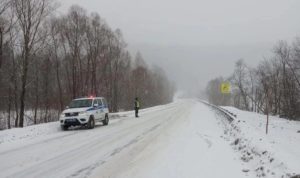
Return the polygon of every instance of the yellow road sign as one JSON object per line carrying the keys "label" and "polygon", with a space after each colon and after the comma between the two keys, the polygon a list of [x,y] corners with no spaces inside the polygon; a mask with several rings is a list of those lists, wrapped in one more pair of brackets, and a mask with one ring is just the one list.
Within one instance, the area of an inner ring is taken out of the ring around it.
{"label": "yellow road sign", "polygon": [[224,94],[229,94],[231,91],[231,87],[230,83],[226,82],[227,83],[222,83],[221,86],[221,93]]}

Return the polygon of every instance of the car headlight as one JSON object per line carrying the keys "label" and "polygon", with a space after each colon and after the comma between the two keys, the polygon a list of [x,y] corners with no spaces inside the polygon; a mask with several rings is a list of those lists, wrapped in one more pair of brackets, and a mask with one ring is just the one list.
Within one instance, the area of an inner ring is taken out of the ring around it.
{"label": "car headlight", "polygon": [[78,113],[80,114],[78,115],[86,115],[87,113],[87,111],[83,111]]}
{"label": "car headlight", "polygon": [[64,112],[63,114],[62,112],[60,115],[60,118],[65,116]]}

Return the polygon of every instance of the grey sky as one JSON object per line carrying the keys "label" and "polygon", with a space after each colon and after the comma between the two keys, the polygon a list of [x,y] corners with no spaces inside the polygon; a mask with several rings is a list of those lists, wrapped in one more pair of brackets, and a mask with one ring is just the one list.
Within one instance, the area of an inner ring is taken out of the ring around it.
{"label": "grey sky", "polygon": [[240,58],[244,58],[247,63],[251,65],[255,65],[261,60],[263,56],[268,56],[273,45],[279,40],[286,40],[291,41],[295,36],[300,35],[300,25],[299,21],[300,13],[300,0],[294,0],[66,0],[65,0],[63,0],[60,11],[66,11],[67,7],[73,4],[78,4],[88,10],[88,12],[96,11],[114,28],[121,28],[125,39],[129,45],[128,48],[133,52],[140,50],[146,60],[150,64],[156,64],[165,69],[171,79],[177,83],[179,89],[183,89],[205,87],[207,81],[218,76],[231,74],[235,61]]}

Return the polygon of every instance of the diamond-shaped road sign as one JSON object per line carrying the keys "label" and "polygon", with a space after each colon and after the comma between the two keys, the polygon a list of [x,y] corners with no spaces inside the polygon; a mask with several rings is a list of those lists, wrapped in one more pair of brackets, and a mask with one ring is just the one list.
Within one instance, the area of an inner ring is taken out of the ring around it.
{"label": "diamond-shaped road sign", "polygon": [[227,83],[222,83],[221,86],[221,93],[224,94],[229,94],[231,91],[231,87],[230,83],[226,82]]}

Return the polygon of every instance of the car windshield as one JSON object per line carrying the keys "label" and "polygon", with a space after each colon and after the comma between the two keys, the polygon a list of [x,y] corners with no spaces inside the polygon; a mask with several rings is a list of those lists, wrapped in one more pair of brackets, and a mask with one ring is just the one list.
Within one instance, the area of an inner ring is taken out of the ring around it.
{"label": "car windshield", "polygon": [[92,99],[84,99],[80,100],[74,100],[70,103],[69,108],[76,108],[91,107],[92,105]]}

